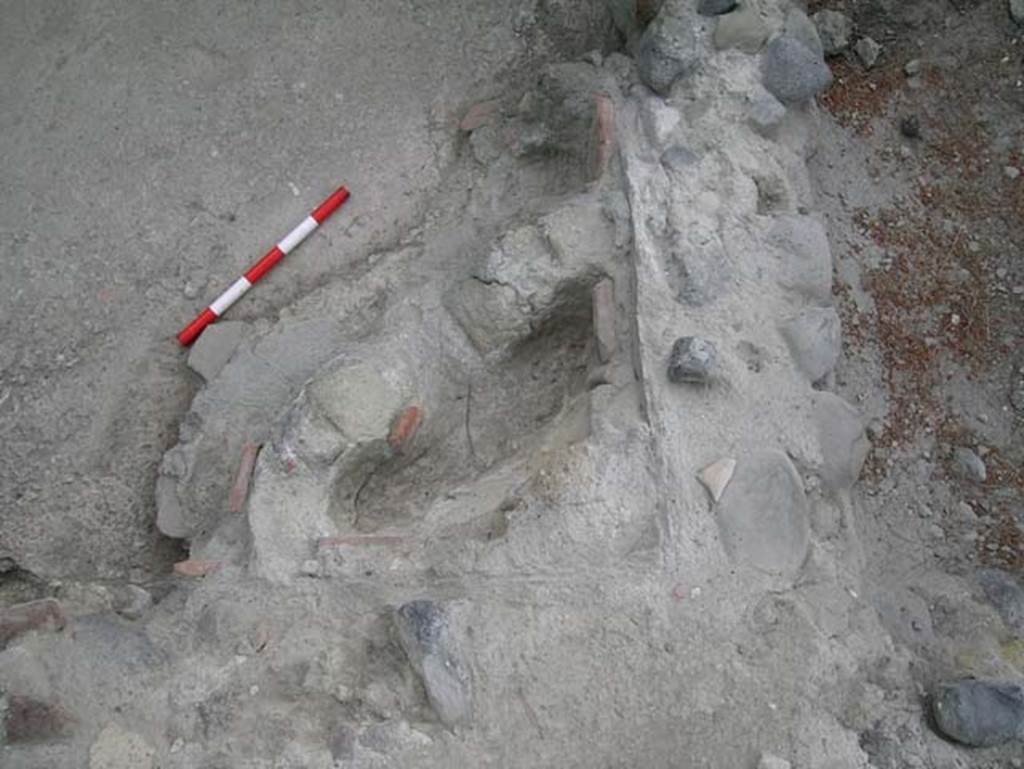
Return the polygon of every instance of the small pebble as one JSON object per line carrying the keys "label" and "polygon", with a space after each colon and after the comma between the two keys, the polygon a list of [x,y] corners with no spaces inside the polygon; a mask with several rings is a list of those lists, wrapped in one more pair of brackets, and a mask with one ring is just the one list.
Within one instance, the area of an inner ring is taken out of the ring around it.
{"label": "small pebble", "polygon": [[904,69],[905,74],[909,77],[917,76],[921,71],[921,61],[918,59],[912,59],[905,64]]}
{"label": "small pebble", "polygon": [[920,124],[917,116],[908,116],[901,119],[900,124],[900,132],[904,137],[913,139],[920,138]]}
{"label": "small pebble", "polygon": [[129,619],[140,619],[152,605],[153,601],[151,594],[141,587],[129,584],[124,586],[115,592],[113,607],[118,614]]}
{"label": "small pebble", "polygon": [[958,512],[963,519],[968,522],[973,522],[977,521],[977,516],[970,504],[962,501],[958,504]]}
{"label": "small pebble", "polygon": [[983,483],[987,477],[987,470],[984,462],[973,450],[964,447],[956,448],[953,454],[953,461],[956,472],[963,478],[979,483]]}
{"label": "small pebble", "polygon": [[858,57],[866,68],[870,69],[874,66],[878,59],[882,50],[880,45],[870,37],[864,37],[855,44],[854,49]]}
{"label": "small pebble", "polygon": [[1013,166],[1007,166],[1004,168],[1004,172],[1007,178],[1014,180],[1020,176],[1021,172],[1019,169]]}
{"label": "small pebble", "polygon": [[199,289],[193,282],[187,281],[183,288],[183,294],[186,299],[196,299],[199,294]]}

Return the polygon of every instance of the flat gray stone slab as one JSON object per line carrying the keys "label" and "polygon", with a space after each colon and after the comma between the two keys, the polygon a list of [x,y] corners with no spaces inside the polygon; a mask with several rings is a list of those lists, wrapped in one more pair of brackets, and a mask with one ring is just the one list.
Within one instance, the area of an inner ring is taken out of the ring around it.
{"label": "flat gray stone slab", "polygon": [[806,558],[809,533],[808,504],[801,480],[789,458],[780,451],[764,451],[742,458],[717,507],[717,518],[721,538],[727,554],[735,561],[769,573],[790,576],[796,573]]}

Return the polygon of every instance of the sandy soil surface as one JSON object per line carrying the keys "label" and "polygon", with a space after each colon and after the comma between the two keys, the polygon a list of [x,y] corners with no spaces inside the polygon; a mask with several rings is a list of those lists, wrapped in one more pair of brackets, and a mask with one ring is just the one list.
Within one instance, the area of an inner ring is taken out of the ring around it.
{"label": "sandy soil surface", "polygon": [[317,233],[232,314],[238,320],[272,319],[298,296],[353,269],[418,219],[450,162],[452,129],[467,105],[493,94],[513,65],[578,46],[592,12],[564,15],[557,4],[535,11],[531,2],[429,4],[410,0],[322,5],[299,2],[246,5],[224,2],[166,8],[157,3],[12,2],[3,3],[0,103],[0,248],[6,276],[0,283],[3,336],[0,347],[0,559],[42,577],[137,578],[166,571],[180,550],[154,528],[154,473],[161,454],[175,441],[178,423],[199,383],[173,335],[342,182],[355,192],[343,219]]}

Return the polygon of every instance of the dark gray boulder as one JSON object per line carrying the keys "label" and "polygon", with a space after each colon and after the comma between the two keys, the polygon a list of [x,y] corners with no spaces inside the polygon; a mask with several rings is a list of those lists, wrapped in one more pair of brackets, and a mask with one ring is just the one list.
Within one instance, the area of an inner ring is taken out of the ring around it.
{"label": "dark gray boulder", "polygon": [[937,728],[946,736],[965,745],[977,747],[991,747],[1024,738],[1024,686],[1017,682],[1003,681],[965,680],[940,685],[933,699],[933,713]]}

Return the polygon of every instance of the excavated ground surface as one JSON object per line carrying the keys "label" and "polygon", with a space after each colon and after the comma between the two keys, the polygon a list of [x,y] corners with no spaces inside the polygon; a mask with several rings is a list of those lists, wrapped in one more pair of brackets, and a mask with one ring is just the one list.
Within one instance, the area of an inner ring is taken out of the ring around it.
{"label": "excavated ground surface", "polygon": [[[1021,36],[1002,3],[811,2],[806,10],[841,9],[884,47],[870,69],[851,50],[828,59],[834,82],[812,103],[779,104],[762,85],[769,35],[807,42],[806,19],[783,0],[763,0],[730,48],[717,21],[683,0],[655,3],[466,3],[445,10],[397,0],[365,8],[210,5],[170,17],[149,6],[9,4],[4,31],[3,219],[5,340],[0,348],[0,516],[0,763],[17,767],[317,767],[588,766],[817,767],[1018,767],[1020,745],[970,750],[936,734],[930,697],[941,680],[1024,676],[1024,590],[1008,588],[1024,576],[1024,318]],[[341,178],[356,194],[339,214],[205,337],[187,364],[169,335]],[[693,68],[657,95],[640,33],[653,18]],[[708,338],[718,351],[707,379],[678,383],[665,374],[677,338]],[[957,452],[971,449],[987,474],[972,480]]]}

